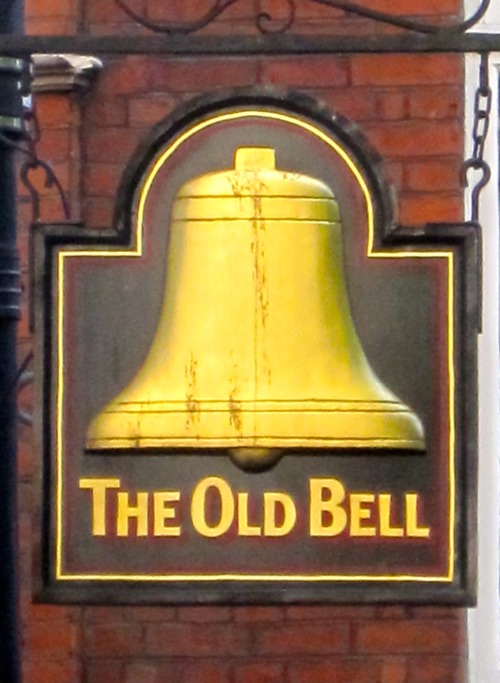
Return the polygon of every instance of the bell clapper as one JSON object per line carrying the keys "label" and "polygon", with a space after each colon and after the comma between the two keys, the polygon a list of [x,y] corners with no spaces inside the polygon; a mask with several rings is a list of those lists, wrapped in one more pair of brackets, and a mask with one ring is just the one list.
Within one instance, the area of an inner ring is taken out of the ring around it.
{"label": "bell clapper", "polygon": [[229,449],[230,456],[233,462],[242,470],[250,472],[261,472],[272,468],[279,460],[283,453],[283,449],[275,448],[242,447]]}

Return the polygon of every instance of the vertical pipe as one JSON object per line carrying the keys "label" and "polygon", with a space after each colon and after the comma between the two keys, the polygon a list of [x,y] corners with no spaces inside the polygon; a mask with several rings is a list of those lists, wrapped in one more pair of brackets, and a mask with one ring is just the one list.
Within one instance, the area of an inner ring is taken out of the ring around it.
{"label": "vertical pipe", "polygon": [[[20,315],[19,265],[16,248],[15,179],[13,152],[6,144],[0,141],[0,430],[1,439],[0,460],[0,682],[5,683],[19,683],[21,679],[18,566],[16,472],[16,322]],[[19,128],[22,104],[19,86],[21,65],[19,61],[0,56],[0,129],[3,135],[12,135]],[[4,0],[0,13],[0,34],[22,32],[22,0]]]}

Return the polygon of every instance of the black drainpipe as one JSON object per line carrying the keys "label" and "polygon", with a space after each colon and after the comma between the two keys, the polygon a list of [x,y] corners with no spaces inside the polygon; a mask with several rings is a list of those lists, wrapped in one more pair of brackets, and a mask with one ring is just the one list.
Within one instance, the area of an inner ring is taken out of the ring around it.
{"label": "black drainpipe", "polygon": [[[21,117],[22,111],[21,82],[23,71],[23,61],[1,55],[0,48],[0,682],[5,683],[20,683],[21,679],[17,518],[16,434],[17,430],[16,389],[16,323],[20,315],[19,261],[16,249],[16,179],[14,165],[14,152],[8,143],[19,137],[22,128]],[[23,11],[22,0],[3,0],[0,10],[0,34],[23,33]]]}

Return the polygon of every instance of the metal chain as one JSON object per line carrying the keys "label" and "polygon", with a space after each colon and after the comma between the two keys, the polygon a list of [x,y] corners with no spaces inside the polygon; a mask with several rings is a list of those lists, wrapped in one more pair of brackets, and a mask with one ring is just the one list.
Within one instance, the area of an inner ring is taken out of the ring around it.
{"label": "metal chain", "polygon": [[[31,180],[30,173],[42,169],[45,175],[44,188],[55,187],[59,196],[65,220],[70,220],[70,211],[67,199],[59,179],[48,162],[41,160],[38,155],[37,146],[41,137],[40,127],[35,107],[30,101],[30,106],[23,109],[23,130],[20,140],[14,140],[0,131],[0,144],[25,155],[25,159],[20,166],[20,178],[29,193],[32,207],[31,226],[29,233],[29,248],[30,288],[33,281],[33,274],[31,270],[33,266],[33,228],[40,222],[40,195],[38,190]],[[32,349],[22,362],[17,372],[13,386],[19,393],[33,381],[33,373],[25,371],[33,357]],[[24,425],[32,425],[33,417],[31,413],[18,407],[18,418]],[[32,313],[30,309],[30,329],[33,329]]]}
{"label": "metal chain", "polygon": [[39,158],[37,151],[37,145],[40,139],[40,129],[35,110],[25,108],[23,115],[23,133],[20,141],[15,141],[0,131],[0,144],[13,150],[20,152],[27,157],[20,167],[20,179],[29,192],[32,203],[32,225],[40,220],[40,194],[29,178],[30,172],[41,168],[45,174],[44,187],[48,189],[55,186],[59,195],[65,220],[70,220],[69,205],[65,193],[59,180],[49,163]]}
{"label": "metal chain", "polygon": [[479,197],[482,190],[487,184],[491,177],[491,170],[489,165],[484,159],[485,145],[489,129],[492,100],[492,91],[489,84],[488,63],[488,54],[482,54],[479,71],[479,81],[474,100],[474,118],[472,134],[473,145],[472,156],[464,162],[461,172],[462,183],[465,188],[469,185],[467,175],[470,170],[481,173],[475,181],[471,191],[471,222],[478,223],[479,216]]}
{"label": "metal chain", "polygon": [[[56,174],[49,163],[39,159],[37,148],[41,138],[41,132],[35,104],[30,102],[31,106],[25,108],[23,117],[24,127],[24,133],[23,140],[26,146],[17,146],[27,156],[20,167],[20,178],[29,193],[32,207],[31,226],[28,249],[29,257],[29,278],[30,298],[32,298],[34,256],[33,251],[33,229],[40,222],[41,210],[40,194],[30,177],[31,173],[41,168],[45,174],[44,187],[48,189],[55,186],[59,196],[65,221],[70,219],[70,211],[69,204],[62,186]],[[18,395],[27,386],[33,382],[33,372],[27,372],[26,368],[33,356],[33,351],[30,351],[21,365],[18,374],[17,387]],[[25,425],[30,425],[34,422],[32,413],[24,409],[18,408],[18,418]],[[30,305],[30,315],[29,327],[32,332],[34,325],[32,308]]]}
{"label": "metal chain", "polygon": [[45,174],[45,178],[44,187],[48,189],[55,186],[59,196],[64,217],[65,220],[70,220],[70,214],[69,204],[61,184],[50,164],[40,159],[37,150],[37,146],[41,138],[40,127],[35,105],[30,108],[26,108],[24,114],[24,122],[25,134],[24,139],[27,144],[27,148],[21,147],[22,151],[27,155],[27,159],[21,164],[20,171],[20,178],[30,195],[32,203],[32,225],[36,224],[40,219],[40,196],[38,191],[30,179],[30,173],[39,169],[43,170]]}

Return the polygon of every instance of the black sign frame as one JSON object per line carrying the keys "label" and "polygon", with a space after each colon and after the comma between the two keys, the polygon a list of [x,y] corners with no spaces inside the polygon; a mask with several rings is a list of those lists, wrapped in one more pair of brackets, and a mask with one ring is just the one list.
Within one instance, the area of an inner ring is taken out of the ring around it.
{"label": "black sign frame", "polygon": [[[478,236],[477,225],[468,223],[438,223],[415,227],[395,225],[391,190],[384,179],[381,161],[357,128],[316,101],[300,93],[251,88],[212,94],[195,100],[175,112],[153,130],[148,141],[138,149],[125,171],[117,197],[113,227],[100,230],[90,230],[75,224],[40,225],[35,234],[35,256],[36,390],[36,433],[43,464],[38,505],[42,533],[35,553],[40,581],[36,589],[39,599],[52,602],[181,603],[396,602],[472,604],[475,598],[476,551],[477,365],[477,336],[479,301]],[[162,147],[193,123],[218,112],[243,107],[262,108],[301,117],[333,135],[348,148],[359,165],[370,188],[375,212],[374,249],[388,250],[442,248],[453,254],[454,330],[457,346],[454,359],[457,437],[453,457],[454,486],[453,531],[456,542],[450,580],[410,580],[369,582],[345,579],[336,583],[317,581],[283,581],[221,580],[198,583],[188,580],[172,582],[126,580],[88,580],[83,576],[67,581],[57,576],[56,557],[58,550],[56,497],[62,482],[58,479],[54,445],[58,437],[54,417],[58,385],[56,380],[58,331],[54,322],[57,303],[58,251],[62,248],[114,250],[129,247],[133,238],[132,197],[151,161]]]}

